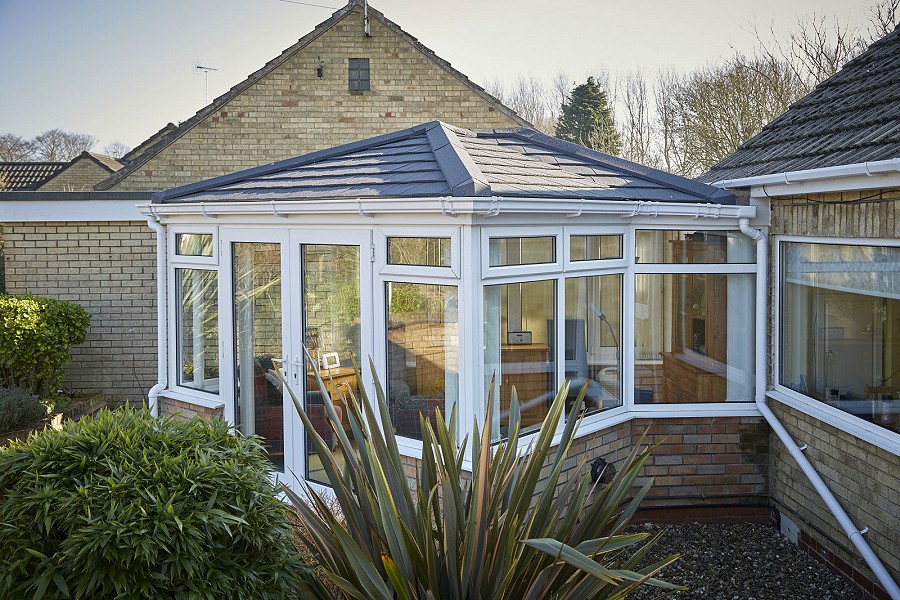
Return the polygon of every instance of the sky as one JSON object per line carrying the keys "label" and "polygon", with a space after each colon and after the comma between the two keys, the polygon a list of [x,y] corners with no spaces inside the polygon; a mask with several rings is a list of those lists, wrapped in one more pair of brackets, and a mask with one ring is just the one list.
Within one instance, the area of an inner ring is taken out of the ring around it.
{"label": "sky", "polygon": [[[206,105],[205,77],[194,68],[198,63],[218,70],[208,73],[208,101],[226,92],[343,6],[342,0],[308,0],[328,8],[280,0],[0,0],[0,133],[13,133],[29,138],[51,128],[88,133],[100,139],[95,152],[115,140],[133,147],[170,122],[184,121]],[[864,22],[871,0],[450,0],[376,0],[371,5],[480,85],[494,79],[511,82],[520,74],[548,80],[562,70],[574,81],[602,68],[614,74],[640,68],[651,71],[671,67],[685,71],[721,60],[734,50],[749,51],[756,44],[751,25],[785,35],[802,15],[821,14],[855,25]]]}

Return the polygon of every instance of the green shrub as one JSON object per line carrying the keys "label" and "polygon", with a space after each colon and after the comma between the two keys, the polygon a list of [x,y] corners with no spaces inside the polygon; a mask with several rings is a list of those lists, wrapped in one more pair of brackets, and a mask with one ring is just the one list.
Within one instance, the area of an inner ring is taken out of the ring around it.
{"label": "green shrub", "polygon": [[291,594],[309,571],[293,547],[289,510],[277,497],[259,441],[234,435],[223,421],[156,419],[146,410],[125,409],[66,423],[61,431],[48,431],[0,450],[0,598],[283,598]]}
{"label": "green shrub", "polygon": [[[638,446],[610,482],[590,484],[586,460],[568,460],[586,390],[580,392],[557,447],[552,443],[567,397],[568,385],[558,393],[541,428],[525,456],[519,450],[519,406],[513,390],[508,441],[491,445],[491,411],[489,407],[482,432],[475,428],[470,458],[471,474],[463,473],[466,443],[457,446],[455,411],[448,424],[438,412],[435,427],[423,417],[420,421],[423,435],[422,456],[415,471],[415,484],[411,491],[391,427],[380,427],[374,411],[364,393],[359,402],[350,398],[351,443],[320,380],[320,386],[343,459],[340,464],[312,425],[295,396],[294,401],[341,509],[337,515],[325,498],[306,485],[310,503],[286,488],[302,522],[305,543],[319,562],[325,577],[347,598],[396,599],[428,598],[536,600],[546,598],[620,598],[646,583],[666,591],[683,589],[652,577],[677,558],[677,554],[645,567],[639,566],[657,538],[646,542],[647,533],[628,534],[624,530],[651,485],[650,481],[634,494],[633,485],[650,452]],[[377,408],[382,424],[391,422],[384,395],[376,376]]]}
{"label": "green shrub", "polygon": [[47,416],[47,410],[37,397],[20,388],[10,388],[0,387],[0,433],[8,432],[33,423]]}
{"label": "green shrub", "polygon": [[70,361],[69,351],[72,346],[84,342],[91,317],[81,306],[70,302],[26,295],[22,296],[0,295],[0,384],[15,387],[23,387],[42,397],[47,397],[55,394],[62,378],[62,367]]}

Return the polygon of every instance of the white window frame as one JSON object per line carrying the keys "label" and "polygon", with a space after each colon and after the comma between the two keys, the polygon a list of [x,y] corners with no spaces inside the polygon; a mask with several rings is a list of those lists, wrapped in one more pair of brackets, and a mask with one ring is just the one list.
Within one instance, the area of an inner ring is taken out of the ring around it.
{"label": "white window frame", "polygon": [[774,321],[774,329],[771,352],[773,368],[772,373],[772,390],[767,391],[767,396],[836,428],[896,455],[900,455],[900,435],[856,416],[796,391],[781,384],[781,357],[782,275],[782,243],[799,243],[837,245],[880,246],[900,248],[900,240],[895,239],[877,238],[816,237],[804,236],[778,235],[772,240],[774,248],[774,313],[772,317]]}
{"label": "white window frame", "polygon": [[[620,226],[566,226],[563,230],[563,264],[565,272],[574,271],[616,268],[624,269],[628,264],[628,255],[629,245],[628,228]],[[621,237],[622,258],[571,261],[571,236],[611,236],[616,235]]]}
{"label": "white window frame", "polygon": [[[167,228],[167,234],[168,238],[167,242],[169,262],[188,266],[192,265],[203,266],[217,266],[219,263],[219,256],[220,252],[218,236],[218,227],[205,225],[169,225]],[[212,256],[205,256],[183,255],[177,253],[177,246],[176,242],[178,234],[205,234],[212,235],[212,247],[213,251]]]}
{"label": "white window frame", "polygon": [[[437,279],[460,278],[460,227],[433,226],[417,227],[409,227],[377,227],[375,233],[375,259],[378,273],[384,276],[405,277],[430,276]],[[450,254],[451,264],[447,266],[403,265],[389,264],[387,260],[388,238],[449,238],[451,246]]]}
{"label": "white window frame", "polygon": [[[537,274],[552,274],[562,272],[563,268],[563,250],[560,246],[563,239],[563,230],[562,226],[542,227],[481,227],[481,273],[482,281],[495,278],[530,276]],[[490,239],[495,238],[541,238],[551,236],[554,240],[554,262],[522,265],[496,266],[490,266]]]}

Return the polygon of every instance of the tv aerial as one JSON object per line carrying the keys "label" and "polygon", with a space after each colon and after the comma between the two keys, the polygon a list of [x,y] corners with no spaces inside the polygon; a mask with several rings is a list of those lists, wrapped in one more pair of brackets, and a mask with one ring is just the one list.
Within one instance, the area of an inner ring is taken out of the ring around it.
{"label": "tv aerial", "polygon": [[204,60],[198,60],[194,62],[193,68],[195,73],[202,74],[204,75],[205,85],[205,104],[209,104],[208,94],[209,96],[208,81],[209,73],[213,71],[217,71],[219,69],[203,65]]}

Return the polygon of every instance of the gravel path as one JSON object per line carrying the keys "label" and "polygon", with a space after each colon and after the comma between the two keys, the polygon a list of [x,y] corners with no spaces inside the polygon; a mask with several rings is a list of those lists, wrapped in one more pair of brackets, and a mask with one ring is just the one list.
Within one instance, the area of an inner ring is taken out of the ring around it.
{"label": "gravel path", "polygon": [[[661,579],[689,587],[688,591],[679,592],[667,597],[679,599],[749,600],[789,599],[794,600],[821,600],[858,599],[863,598],[851,583],[836,575],[782,537],[772,527],[745,524],[733,525],[705,525],[701,524],[663,525],[648,524],[633,527],[638,531],[648,531],[653,535],[663,528],[668,531],[653,550],[651,558],[656,560],[673,553],[681,553],[682,557],[661,573]],[[656,598],[653,588],[645,588],[632,597],[641,599]]]}

